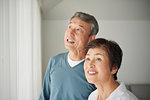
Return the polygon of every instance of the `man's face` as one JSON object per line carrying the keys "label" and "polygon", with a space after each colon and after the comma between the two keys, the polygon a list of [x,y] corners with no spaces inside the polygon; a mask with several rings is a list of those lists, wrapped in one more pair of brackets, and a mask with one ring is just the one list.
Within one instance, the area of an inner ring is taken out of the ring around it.
{"label": "man's face", "polygon": [[83,50],[89,41],[90,25],[89,23],[83,21],[76,17],[74,17],[70,22],[66,30],[64,38],[64,41],[66,49],[71,50]]}

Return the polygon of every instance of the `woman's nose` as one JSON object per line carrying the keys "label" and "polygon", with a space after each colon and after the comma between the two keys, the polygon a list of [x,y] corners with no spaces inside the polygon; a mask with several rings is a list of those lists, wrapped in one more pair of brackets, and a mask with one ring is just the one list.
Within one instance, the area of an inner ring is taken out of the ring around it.
{"label": "woman's nose", "polygon": [[95,66],[93,59],[89,64],[90,69],[91,68],[94,68]]}

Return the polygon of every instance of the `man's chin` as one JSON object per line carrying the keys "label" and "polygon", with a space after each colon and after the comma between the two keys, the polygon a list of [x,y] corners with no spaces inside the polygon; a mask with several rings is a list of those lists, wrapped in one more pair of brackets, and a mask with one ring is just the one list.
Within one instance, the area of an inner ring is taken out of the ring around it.
{"label": "man's chin", "polygon": [[73,50],[73,48],[69,46],[66,46],[65,44],[65,48],[70,51],[71,50]]}

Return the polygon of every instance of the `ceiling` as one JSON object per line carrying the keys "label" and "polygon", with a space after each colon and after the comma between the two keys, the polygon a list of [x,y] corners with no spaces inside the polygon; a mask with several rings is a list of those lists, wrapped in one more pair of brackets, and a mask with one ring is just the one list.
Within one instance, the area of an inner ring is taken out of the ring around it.
{"label": "ceiling", "polygon": [[52,10],[54,6],[55,7],[58,3],[59,5],[59,2],[63,1],[61,0],[41,0],[41,5],[42,13],[44,14],[51,10],[51,8]]}
{"label": "ceiling", "polygon": [[97,19],[102,20],[150,20],[150,0],[42,0],[41,3],[41,7],[42,19],[45,20],[66,20],[70,18],[76,11],[81,11],[89,13],[95,16]]}

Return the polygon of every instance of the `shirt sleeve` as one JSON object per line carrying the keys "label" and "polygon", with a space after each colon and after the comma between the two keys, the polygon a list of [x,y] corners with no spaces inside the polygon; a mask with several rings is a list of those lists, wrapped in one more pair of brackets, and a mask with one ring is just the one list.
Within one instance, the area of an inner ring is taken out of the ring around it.
{"label": "shirt sleeve", "polygon": [[121,96],[120,100],[139,100],[137,97],[130,92],[126,93],[125,93]]}
{"label": "shirt sleeve", "polygon": [[51,60],[50,60],[47,67],[46,72],[44,77],[42,90],[40,95],[39,100],[49,100],[50,96],[50,87],[51,81],[50,76],[51,64]]}

